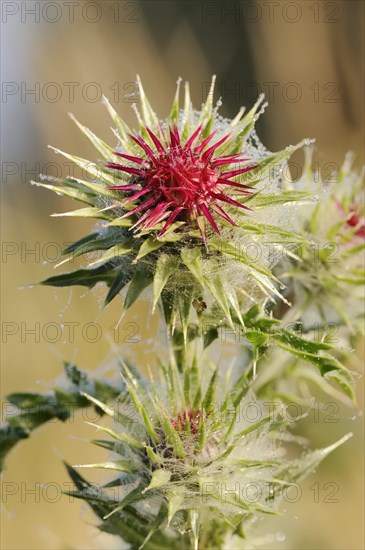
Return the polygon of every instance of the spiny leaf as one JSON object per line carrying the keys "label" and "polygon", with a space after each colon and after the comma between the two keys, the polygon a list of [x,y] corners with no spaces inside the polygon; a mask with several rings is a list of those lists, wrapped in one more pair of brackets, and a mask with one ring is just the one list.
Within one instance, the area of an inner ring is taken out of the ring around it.
{"label": "spiny leaf", "polygon": [[[291,242],[303,242],[303,237],[293,232],[285,230],[280,227],[273,225],[260,223],[256,223],[251,220],[247,222],[243,219],[238,219],[236,224],[247,232],[252,232],[268,236],[266,235],[270,234],[283,237],[284,242],[290,241]],[[282,191],[282,195],[286,193],[286,191]],[[275,194],[274,197],[278,197]]]}
{"label": "spiny leaf", "polygon": [[[220,150],[220,154],[224,150],[230,147],[230,151],[234,154],[241,151],[243,144],[249,133],[253,127],[257,116],[257,112],[258,108],[264,100],[264,94],[261,94],[255,104],[249,112],[243,117],[241,121],[234,125],[237,130],[234,135],[231,139],[229,144],[223,144],[225,147]],[[233,144],[233,148],[231,148]]]}
{"label": "spiny leaf", "polygon": [[163,462],[163,458],[154,451],[151,446],[145,445],[146,452],[150,460],[155,464],[162,464]]}
{"label": "spiny leaf", "polygon": [[[142,550],[154,534],[158,532],[164,523],[166,522],[167,512],[165,505],[161,505],[160,509],[155,521],[154,522],[151,526],[148,534],[141,546],[140,546],[138,550]],[[148,546],[149,550],[150,546]]]}
{"label": "spiny leaf", "polygon": [[95,199],[95,193],[87,192],[80,190],[81,189],[70,188],[66,185],[61,187],[61,185],[57,186],[50,184],[46,184],[38,182],[32,181],[32,184],[52,191],[59,195],[63,195],[87,204],[94,205]]}
{"label": "spiny leaf", "polygon": [[172,447],[175,454],[177,458],[183,458],[187,455],[179,435],[173,426],[169,418],[162,412],[162,423],[166,436],[168,442]]}
{"label": "spiny leaf", "polygon": [[[198,125],[202,124],[203,125],[205,124],[207,129],[207,127],[210,119],[212,115],[213,107],[213,100],[216,77],[217,76],[213,75],[209,91],[205,102],[202,107],[199,120]],[[205,138],[210,129],[203,131],[203,135]]]}
{"label": "spiny leaf", "polygon": [[[54,150],[56,154],[60,154],[66,158],[70,160],[78,166],[83,170],[98,180],[102,181],[105,185],[111,186],[116,185],[115,177],[106,170],[102,168],[95,163],[93,163],[87,160],[71,154],[65,152],[51,146],[48,147],[53,150]],[[94,190],[95,188],[99,190],[99,193],[106,196],[115,197],[114,193],[101,185],[93,184],[91,182],[82,180],[82,183],[87,187]]]}
{"label": "spiny leaf", "polygon": [[178,266],[178,260],[172,256],[165,254],[161,254],[158,258],[156,265],[156,268],[153,280],[153,309],[155,308],[161,294],[167,282],[170,277],[176,270]]}
{"label": "spiny leaf", "polygon": [[195,450],[196,452],[200,452],[204,447],[205,444],[207,440],[206,427],[206,423],[203,415],[200,419],[199,425],[198,440]]}
{"label": "spiny leaf", "polygon": [[192,106],[190,96],[189,82],[185,82],[185,86],[184,90],[185,94],[184,97],[183,120],[183,124],[182,137],[185,141],[188,138],[190,121],[190,118],[192,110]]}
{"label": "spiny leaf", "polygon": [[234,435],[234,441],[235,443],[240,439],[249,435],[249,434],[257,432],[257,436],[258,435],[262,432],[262,428],[265,428],[273,420],[272,416],[268,416],[261,419],[247,428]]}
{"label": "spiny leaf", "polygon": [[244,322],[242,317],[240,305],[238,301],[236,291],[227,279],[227,277],[222,277],[222,282],[225,289],[226,294],[228,301],[232,307],[236,315],[238,320],[243,327],[244,327]]}
{"label": "spiny leaf", "polygon": [[171,478],[172,472],[164,469],[158,469],[158,470],[153,471],[151,480],[149,484],[143,491],[143,493],[144,493],[152,489],[160,488],[167,485],[169,482]]}
{"label": "spiny leaf", "polygon": [[109,461],[98,463],[82,464],[74,465],[74,468],[102,469],[132,473],[136,471],[136,470],[132,465],[130,461],[126,460],[117,460],[115,461]]}
{"label": "spiny leaf", "polygon": [[[278,194],[265,194],[257,193],[248,197],[246,202],[253,202],[255,208],[260,208],[272,205],[284,204],[292,202],[296,202],[300,204],[309,204],[314,203],[314,200],[309,193],[303,191],[287,190],[283,190]],[[264,228],[266,224],[259,224]],[[296,235],[289,233],[291,237]],[[238,225],[242,226],[241,225],[238,220]],[[281,228],[275,228],[278,230]],[[268,226],[269,227],[275,227],[273,226]]]}
{"label": "spiny leaf", "polygon": [[129,238],[122,241],[113,246],[99,258],[89,264],[91,266],[95,265],[99,263],[104,263],[110,260],[113,260],[119,257],[130,254],[133,250],[134,245],[135,247],[135,242],[133,238]]}
{"label": "spiny leaf", "polygon": [[128,135],[129,135],[131,131],[127,125],[123,120],[117,113],[111,105],[108,99],[103,95],[103,100],[111,117],[117,128],[120,138],[123,142],[123,146],[130,150],[129,143],[129,139]]}
{"label": "spiny leaf", "polygon": [[115,272],[109,264],[105,264],[95,269],[80,269],[73,272],[64,273],[59,275],[52,276],[41,282],[42,285],[61,287],[73,286],[76,285],[85,286],[91,289],[99,282],[106,282],[107,284],[111,284],[115,277]]}
{"label": "spiny leaf", "polygon": [[133,274],[132,271],[127,270],[120,268],[116,275],[108,293],[105,300],[105,305],[109,304],[114,298],[128,283],[131,279]]}
{"label": "spiny leaf", "polygon": [[133,224],[133,222],[131,218],[129,216],[128,218],[124,217],[120,217],[112,220],[109,224],[109,226],[114,227],[114,226],[121,227],[131,227]]}
{"label": "spiny leaf", "polygon": [[170,494],[169,493],[168,504],[168,525],[170,525],[171,521],[176,513],[182,508],[184,502],[184,498],[182,494],[175,489],[174,493]]}
{"label": "spiny leaf", "polygon": [[50,215],[53,217],[72,217],[91,218],[107,220],[111,219],[109,215],[104,211],[97,209],[99,208],[91,207],[84,208],[75,210],[62,213],[54,213]]}
{"label": "spiny leaf", "polygon": [[126,364],[124,362],[123,366],[125,381],[129,394],[133,402],[145,425],[147,431],[154,443],[159,443],[159,438],[157,433],[148,414],[139,397],[139,393],[141,389],[140,385],[130,371]]}
{"label": "spiny leaf", "polygon": [[218,328],[214,326],[210,327],[207,327],[209,328],[204,327],[203,338],[203,344],[205,350],[214,340],[216,340],[219,336]]}
{"label": "spiny leaf", "polygon": [[204,277],[202,267],[202,256],[201,252],[199,248],[183,248],[180,253],[182,259],[184,263],[189,270],[197,280],[200,284],[204,286]]}
{"label": "spiny leaf", "polygon": [[129,446],[138,449],[143,449],[143,443],[135,438],[130,434],[126,432],[116,432],[113,430],[104,426],[89,422],[86,423],[92,426],[119,441],[125,443]]}
{"label": "spiny leaf", "polygon": [[319,463],[334,450],[351,438],[353,434],[349,433],[333,444],[325,448],[316,450],[306,454],[305,456],[291,463],[283,468],[280,473],[276,474],[274,479],[283,480],[290,483],[295,483],[299,481],[314,470]]}
{"label": "spiny leaf", "polygon": [[68,113],[71,119],[86,136],[92,144],[100,153],[104,158],[108,160],[113,160],[114,156],[112,148],[94,134],[90,129],[78,122],[78,121],[72,113]]}
{"label": "spiny leaf", "polygon": [[350,372],[334,357],[323,351],[334,347],[330,344],[325,342],[313,342],[295,335],[283,329],[280,333],[273,333],[272,338],[279,347],[304,360],[312,364],[318,368],[322,375],[339,383],[342,388],[351,399],[355,399],[354,388],[354,381]]}
{"label": "spiny leaf", "polygon": [[157,250],[164,245],[164,242],[158,240],[151,236],[144,241],[140,247],[137,255],[133,263],[135,263],[140,259],[148,254]]}
{"label": "spiny leaf", "polygon": [[155,128],[159,127],[158,126],[158,119],[149,102],[144,91],[139,75],[137,75],[137,82],[139,90],[143,116],[145,122],[147,126]]}
{"label": "spiny leaf", "polygon": [[153,278],[152,274],[148,272],[144,269],[138,269],[135,271],[126,295],[124,303],[124,309],[126,310],[130,308],[140,295],[146,287],[147,288],[153,282]]}
{"label": "spiny leaf", "polygon": [[194,294],[194,287],[191,285],[187,285],[177,293],[176,297],[178,305],[181,324],[182,326],[185,346],[187,342],[187,338],[189,322],[190,312]]}
{"label": "spiny leaf", "polygon": [[312,341],[300,336],[289,330],[279,326],[272,331],[272,336],[276,343],[280,342],[287,345],[305,353],[313,353],[315,354],[321,351],[333,349],[333,345],[329,343],[323,342]]}
{"label": "spiny leaf", "polygon": [[278,282],[278,279],[274,276],[270,270],[266,268],[260,263],[251,261],[246,253],[242,249],[237,247],[230,242],[219,239],[214,238],[210,240],[210,245],[215,249],[219,251],[223,254],[229,256],[242,263],[261,274]]}
{"label": "spiny leaf", "polygon": [[[100,180],[104,182],[102,183],[86,180],[82,180],[78,178],[73,179],[85,187],[90,189],[94,194],[100,203],[100,195],[102,195],[113,201],[117,200],[117,191],[114,191],[103,184],[115,186],[120,183],[120,180],[116,181],[113,177],[113,183],[108,181],[104,181],[103,178],[98,176],[99,172],[94,175],[96,180]],[[89,163],[90,167],[89,173],[91,173],[90,170],[98,170],[98,165]]]}
{"label": "spiny leaf", "polygon": [[174,307],[174,292],[166,290],[166,286],[161,293],[161,300],[162,308],[166,324],[169,327],[174,324],[176,316],[176,310]]}
{"label": "spiny leaf", "polygon": [[352,375],[349,371],[344,368],[340,369],[332,370],[325,372],[324,377],[325,379],[336,382],[350,399],[356,404],[355,384],[354,379]]}
{"label": "spiny leaf", "polygon": [[[265,293],[268,297],[272,298],[274,296],[278,297],[280,300],[289,306],[292,305],[286,299],[277,289],[271,281],[269,276],[262,274],[257,270],[252,272],[252,275],[260,287]],[[277,280],[275,276],[271,276],[271,279]],[[283,285],[279,282],[282,289]]]}
{"label": "spiny leaf", "polygon": [[180,77],[177,81],[177,86],[171,110],[168,118],[169,122],[172,127],[177,123],[179,112],[179,97],[180,91],[181,79]]}
{"label": "spiny leaf", "polygon": [[217,366],[211,378],[205,395],[203,401],[203,407],[209,414],[209,410],[213,402],[214,398],[215,391],[218,373],[218,368]]}
{"label": "spiny leaf", "polygon": [[138,484],[140,485],[128,493],[128,495],[124,497],[122,501],[119,505],[106,515],[105,515],[103,519],[106,520],[116,513],[122,511],[125,507],[130,505],[136,502],[141,502],[144,498],[143,493],[145,492],[142,490],[146,483],[141,482],[143,483]]}
{"label": "spiny leaf", "polygon": [[62,251],[62,256],[68,256],[54,267],[58,267],[67,261],[71,261],[81,255],[97,251],[105,250],[110,248],[124,239],[122,233],[118,234],[114,229],[105,233],[106,237],[101,238],[99,233],[94,233],[89,235],[70,245]]}
{"label": "spiny leaf", "polygon": [[[89,401],[95,405],[106,414],[111,417],[114,417],[114,410],[111,408],[105,403],[93,396],[84,391],[80,391],[80,395],[84,397]],[[92,423],[89,424],[93,425]]]}
{"label": "spiny leaf", "polygon": [[219,271],[218,266],[214,267],[212,264],[209,275],[205,277],[205,286],[207,287],[214,298],[223,311],[226,317],[229,324],[233,327],[233,324],[230,311],[229,305],[222,280]]}
{"label": "spiny leaf", "polygon": [[[0,467],[3,468],[3,462],[7,454],[20,440],[28,437],[31,431],[45,423],[57,419],[65,422],[74,410],[87,406],[88,402],[86,398],[79,393],[81,389],[93,394],[97,398],[103,399],[107,403],[113,401],[125,389],[121,386],[117,388],[110,383],[103,381],[96,385],[95,380],[72,364],[66,362],[65,369],[70,388],[61,390],[57,389],[49,394],[25,393],[18,393],[12,394],[7,397],[8,402],[17,406],[19,411],[9,413],[6,419],[7,423],[0,430],[1,439],[0,446]],[[103,415],[103,411],[98,408],[99,412]]]}
{"label": "spiny leaf", "polygon": [[296,151],[302,147],[307,143],[307,140],[303,140],[294,146],[288,147],[285,149],[271,154],[266,157],[259,162],[256,168],[254,168],[240,177],[240,181],[246,181],[247,184],[249,180],[252,184],[255,178],[261,179],[267,171],[279,165],[289,157]]}

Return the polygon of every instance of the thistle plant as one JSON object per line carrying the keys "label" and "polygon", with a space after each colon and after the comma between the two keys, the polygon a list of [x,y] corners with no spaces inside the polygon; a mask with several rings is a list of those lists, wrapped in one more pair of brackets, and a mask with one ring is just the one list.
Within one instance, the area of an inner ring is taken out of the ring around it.
{"label": "thistle plant", "polygon": [[[49,394],[11,394],[7,399],[20,409],[2,429],[2,459],[20,439],[28,437],[33,429],[55,417],[65,422],[73,409],[91,405],[103,416],[103,421],[89,427],[105,437],[91,440],[106,451],[105,462],[93,464],[83,461],[67,468],[75,487],[70,494],[87,502],[100,520],[98,528],[119,537],[133,549],[210,548],[250,548],[261,535],[260,517],[279,513],[284,492],[307,475],[351,433],[326,448],[309,451],[297,428],[314,403],[314,386],[352,406],[355,400],[354,376],[344,364],[349,347],[335,347],[328,339],[329,323],[339,324],[344,342],[350,344],[361,330],[361,303],[364,277],[361,252],[364,246],[364,219],[360,211],[360,178],[352,171],[349,156],[331,188],[312,169],[310,139],[275,153],[266,150],[255,133],[255,122],[265,108],[262,96],[246,115],[243,107],[232,121],[220,116],[213,102],[214,78],[207,99],[198,112],[191,104],[188,83],[180,106],[180,80],[169,116],[161,121],[154,112],[138,79],[141,111],[135,106],[138,129],[130,129],[105,97],[104,102],[114,124],[115,146],[108,145],[70,115],[98,152],[94,162],[55,150],[76,164],[83,176],[60,179],[43,178],[36,185],[81,202],[86,206],[56,216],[78,216],[99,219],[94,231],[66,248],[60,265],[91,252],[94,256],[87,266],[47,278],[42,284],[58,287],[80,285],[92,289],[98,282],[107,284],[105,306],[118,296],[123,296],[122,315],[145,293],[150,297],[151,309],[165,325],[164,351],[149,374],[120,356],[114,370],[120,374],[116,381],[96,380],[72,364],[65,364],[65,381]],[[293,183],[288,176],[288,161],[293,152],[304,147],[306,160],[302,178]],[[97,468],[105,471],[105,483],[98,489],[79,474],[80,469]],[[236,345],[230,362],[223,356],[222,330],[235,335]],[[288,416],[287,404],[293,402],[301,405],[300,414]],[[310,338],[310,322],[319,322],[320,338]]]}

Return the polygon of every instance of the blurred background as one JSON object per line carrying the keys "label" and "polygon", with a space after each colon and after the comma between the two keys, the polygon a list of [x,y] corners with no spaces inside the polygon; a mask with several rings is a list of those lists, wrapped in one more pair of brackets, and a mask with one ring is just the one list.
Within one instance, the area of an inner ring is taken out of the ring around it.
{"label": "blurred background", "polygon": [[[223,96],[222,115],[232,118],[241,105],[252,106],[260,92],[264,92],[270,105],[257,126],[259,137],[270,150],[276,150],[307,137],[316,137],[316,161],[326,176],[339,166],[347,150],[355,151],[357,167],[362,165],[364,120],[363,25],[364,2],[355,0],[337,1],[158,1],[2,1],[2,19],[2,301],[2,395],[15,391],[45,391],[61,373],[63,360],[71,360],[90,372],[99,370],[117,350],[145,365],[152,359],[157,323],[144,303],[131,310],[116,332],[113,325],[120,314],[120,301],[101,312],[102,290],[88,294],[77,288],[72,291],[28,286],[50,276],[65,244],[80,238],[90,230],[90,222],[49,218],[52,213],[70,209],[71,202],[28,184],[41,172],[56,176],[70,174],[68,163],[47,148],[48,144],[96,162],[94,151],[66,114],[70,112],[105,140],[115,144],[106,110],[100,101],[103,92],[127,122],[135,126],[132,102],[137,101],[135,75],[139,73],[154,108],[161,117],[167,114],[179,75],[190,82],[193,101],[198,108],[205,97],[212,74],[217,74],[216,97]],[[51,423],[12,451],[2,483],[7,483],[6,501],[2,511],[2,549],[57,549],[118,548],[114,538],[96,533],[94,518],[77,502],[61,496],[60,491],[67,488],[68,477],[60,461],[91,462],[105,455],[84,442],[94,434],[79,416],[66,425]],[[356,436],[334,454],[303,484],[303,493],[296,503],[285,503],[285,514],[268,527],[277,537],[266,548],[298,549],[363,549],[363,463],[362,420],[353,410],[342,409],[338,423],[310,425],[314,445],[325,446],[352,430]],[[363,353],[360,345],[359,354],[352,357],[350,368],[358,369]],[[362,405],[360,380],[359,400]]]}

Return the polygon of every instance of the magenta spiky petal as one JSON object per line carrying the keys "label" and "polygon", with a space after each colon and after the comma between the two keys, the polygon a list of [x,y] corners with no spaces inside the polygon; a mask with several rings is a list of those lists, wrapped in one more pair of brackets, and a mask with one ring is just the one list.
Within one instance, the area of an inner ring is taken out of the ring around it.
{"label": "magenta spiky petal", "polygon": [[226,166],[249,161],[242,153],[220,156],[215,156],[220,146],[230,137],[229,133],[211,145],[216,130],[202,139],[202,126],[198,127],[183,144],[178,128],[174,125],[168,129],[168,138],[160,128],[160,140],[150,128],[145,128],[151,140],[150,144],[140,136],[129,135],[141,151],[141,157],[115,152],[115,155],[130,162],[130,165],[113,162],[106,163],[108,168],[124,172],[131,176],[132,181],[125,185],[110,187],[114,190],[135,191],[122,201],[122,204],[138,201],[135,207],[123,216],[127,217],[136,214],[141,215],[132,228],[142,230],[151,228],[161,222],[166,221],[159,233],[159,237],[169,228],[174,221],[183,221],[201,227],[196,222],[197,218],[203,216],[217,234],[220,234],[216,218],[217,216],[235,226],[231,217],[222,207],[222,203],[236,208],[249,210],[249,208],[228,195],[227,191],[231,190],[244,196],[251,193],[249,186],[237,182],[232,179],[251,170],[256,166],[249,165],[231,170]]}

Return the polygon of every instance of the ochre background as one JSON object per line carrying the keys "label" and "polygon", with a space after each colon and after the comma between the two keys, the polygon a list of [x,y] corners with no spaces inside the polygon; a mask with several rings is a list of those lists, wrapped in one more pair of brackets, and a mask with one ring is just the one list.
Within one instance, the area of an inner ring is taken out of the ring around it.
{"label": "ochre background", "polygon": [[[139,72],[155,108],[162,118],[168,111],[178,75],[190,81],[194,102],[199,107],[212,73],[217,74],[218,94],[223,96],[222,114],[232,117],[242,104],[252,105],[258,90],[265,91],[271,104],[257,126],[259,134],[266,146],[274,151],[308,136],[317,138],[316,160],[326,174],[340,164],[347,150],[354,150],[358,167],[362,164],[363,104],[363,2],[354,0],[327,2],[203,2],[199,1],[89,2],[75,2],[73,22],[65,2],[42,2],[39,21],[28,12],[36,2],[3,2],[2,49],[2,79],[14,93],[3,96],[2,237],[5,244],[2,259],[2,328],[15,327],[16,335],[3,334],[2,359],[2,393],[46,390],[61,372],[63,360],[71,360],[91,372],[108,363],[106,358],[125,353],[145,366],[153,360],[157,320],[150,317],[147,304],[140,304],[123,320],[117,343],[110,328],[120,315],[121,302],[117,300],[105,311],[100,311],[102,289],[87,295],[81,289],[21,288],[53,274],[53,266],[46,261],[58,255],[63,244],[85,235],[92,225],[85,221],[49,218],[49,214],[70,209],[70,201],[29,185],[39,171],[56,170],[46,163],[59,163],[67,176],[67,166],[46,147],[48,143],[82,157],[98,160],[93,150],[66,115],[68,111],[110,143],[115,143],[105,109],[92,95],[102,89],[127,121],[134,124],[130,97],[124,95],[135,91],[135,75]],[[79,415],[67,425],[53,423],[38,431],[10,454],[2,481],[15,489],[2,510],[2,548],[9,549],[117,548],[114,538],[96,533],[94,517],[77,501],[70,503],[66,497],[60,498],[57,488],[64,489],[68,479],[61,462],[90,462],[106,455],[84,442],[95,435]],[[351,419],[357,412],[344,408],[339,424],[313,424],[310,435],[318,446],[329,444],[350,430],[356,436],[323,463],[303,485],[303,496],[296,504],[283,506],[287,514],[268,525],[268,530],[286,540],[263,544],[266,548],[325,549],[363,549],[363,473],[362,418]],[[76,323],[74,344],[66,333],[60,339],[47,323]],[[89,322],[99,324],[102,336],[96,344],[86,340],[94,338]],[[331,490],[330,482],[338,485],[337,503],[324,502]],[[352,354],[350,367],[359,370],[363,356],[360,344],[358,355]],[[25,332],[39,323],[40,338]],[[312,484],[319,482],[319,502],[315,502]],[[6,16],[3,4],[12,5],[16,14]],[[124,342],[135,328],[137,343]],[[28,493],[37,482],[49,488]],[[38,86],[36,96],[23,93]],[[78,83],[71,98],[69,83]]]}

